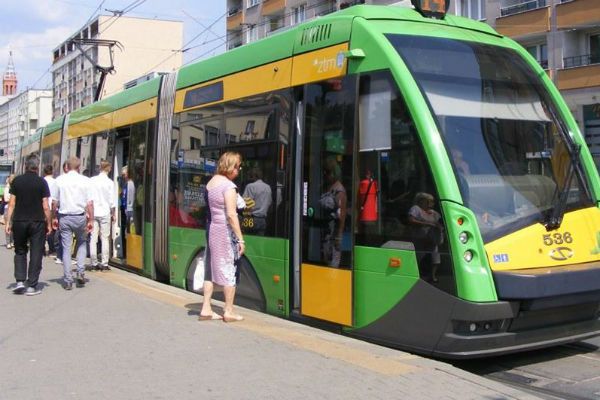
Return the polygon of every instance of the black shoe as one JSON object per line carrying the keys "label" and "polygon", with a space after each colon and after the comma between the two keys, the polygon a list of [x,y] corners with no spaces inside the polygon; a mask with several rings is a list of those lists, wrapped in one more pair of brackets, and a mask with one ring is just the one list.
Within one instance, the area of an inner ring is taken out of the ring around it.
{"label": "black shoe", "polygon": [[83,273],[77,273],[76,279],[77,287],[84,287],[85,285],[85,278]]}
{"label": "black shoe", "polygon": [[102,265],[100,268],[101,271],[106,272],[110,270],[111,268],[107,265]]}
{"label": "black shoe", "polygon": [[72,290],[73,286],[73,283],[71,282],[67,282],[63,283],[63,288],[68,291]]}
{"label": "black shoe", "polygon": [[26,287],[23,282],[19,281],[16,284],[16,285],[12,290],[14,294],[22,294],[26,291]]}

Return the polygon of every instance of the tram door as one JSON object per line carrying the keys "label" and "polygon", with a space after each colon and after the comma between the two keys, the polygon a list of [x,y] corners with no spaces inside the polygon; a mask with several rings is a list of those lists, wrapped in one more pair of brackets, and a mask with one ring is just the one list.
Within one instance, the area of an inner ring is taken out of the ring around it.
{"label": "tram door", "polygon": [[355,198],[352,194],[353,156],[353,136],[355,112],[355,77],[347,77],[305,86],[305,106],[303,156],[300,208],[301,217],[300,276],[300,312],[304,315],[349,326],[352,322],[352,266],[351,212]]}
{"label": "tram door", "polygon": [[119,234],[115,242],[116,256],[123,265],[141,270],[143,266],[143,227],[144,175],[146,123],[140,125],[136,124],[119,131],[116,139],[115,164],[117,192],[119,212],[118,227]]}

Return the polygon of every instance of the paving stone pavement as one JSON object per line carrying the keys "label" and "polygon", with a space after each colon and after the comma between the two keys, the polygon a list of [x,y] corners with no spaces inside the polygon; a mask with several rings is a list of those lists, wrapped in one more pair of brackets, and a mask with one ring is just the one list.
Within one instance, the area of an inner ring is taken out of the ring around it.
{"label": "paving stone pavement", "polygon": [[12,252],[3,246],[0,250],[0,279],[3,287],[0,297],[0,400],[127,399],[363,399],[445,399],[453,400],[486,399],[493,400],[538,398],[531,395],[458,369],[448,364],[357,340],[245,309],[238,310],[247,318],[244,322],[229,324],[218,321],[198,321],[197,317],[202,297],[186,291],[161,284],[115,268],[108,272],[87,273],[88,282],[85,287],[66,291],[61,288],[62,267],[45,257],[41,280],[43,294],[31,297],[11,294],[14,286]]}

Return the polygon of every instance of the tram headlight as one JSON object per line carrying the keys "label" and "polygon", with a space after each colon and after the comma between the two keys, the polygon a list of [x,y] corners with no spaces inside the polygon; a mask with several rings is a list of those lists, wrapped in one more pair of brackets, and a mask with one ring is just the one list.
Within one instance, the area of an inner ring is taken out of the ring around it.
{"label": "tram headlight", "polygon": [[460,232],[458,236],[459,240],[462,244],[466,244],[469,238],[469,236],[466,232],[462,231],[464,232]]}
{"label": "tram headlight", "polygon": [[472,332],[476,332],[476,331],[478,327],[476,323],[470,323],[469,326],[469,331]]}
{"label": "tram headlight", "polygon": [[473,254],[472,251],[468,250],[466,251],[465,251],[463,256],[465,261],[470,262],[471,262],[473,258]]}

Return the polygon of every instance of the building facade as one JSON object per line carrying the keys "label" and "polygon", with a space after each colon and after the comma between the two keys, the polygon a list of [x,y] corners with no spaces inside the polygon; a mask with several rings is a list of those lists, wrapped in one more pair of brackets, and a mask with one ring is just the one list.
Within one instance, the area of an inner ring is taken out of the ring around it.
{"label": "building facade", "polygon": [[231,49],[260,39],[305,21],[357,4],[392,4],[399,0],[286,0],[227,0],[227,49]]}
{"label": "building facade", "polygon": [[152,19],[135,18],[123,16],[99,16],[54,49],[51,69],[53,84],[53,118],[64,115],[93,102],[100,83],[101,74],[100,69],[107,71],[104,85],[100,93],[100,98],[111,95],[123,89],[125,84],[152,73],[170,72],[177,69],[182,65],[183,23],[179,21],[171,21]]}
{"label": "building facade", "polygon": [[44,126],[52,120],[52,90],[41,90],[29,89],[11,98],[0,106],[0,149],[4,150],[0,153],[0,165],[12,165],[15,160],[15,149],[18,144],[29,136],[35,133],[36,129]]}

